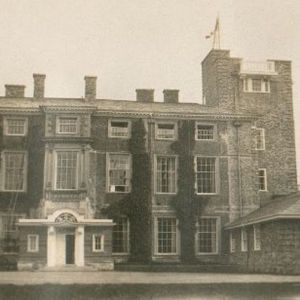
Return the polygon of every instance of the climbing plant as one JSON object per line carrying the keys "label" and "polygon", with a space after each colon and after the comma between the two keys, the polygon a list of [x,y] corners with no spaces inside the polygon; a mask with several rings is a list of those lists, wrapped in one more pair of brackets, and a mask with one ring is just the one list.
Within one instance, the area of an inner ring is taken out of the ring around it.
{"label": "climbing plant", "polygon": [[146,132],[143,120],[140,119],[132,123],[132,129],[131,138],[129,142],[129,146],[132,157],[132,168],[131,193],[125,196],[121,199],[109,205],[104,211],[108,216],[114,219],[121,215],[126,215],[129,217],[130,225],[130,260],[136,262],[148,262],[151,254],[151,232],[150,185],[151,183],[150,158],[146,148]]}
{"label": "climbing plant", "polygon": [[178,175],[178,193],[171,202],[176,212],[179,223],[179,227],[181,234],[181,260],[188,263],[193,261],[195,257],[195,229],[196,205],[197,204],[194,184],[195,180],[194,161],[193,153],[195,144],[194,137],[194,121],[189,120],[180,121],[178,128],[178,140],[172,145],[173,149],[177,152],[179,157]]}

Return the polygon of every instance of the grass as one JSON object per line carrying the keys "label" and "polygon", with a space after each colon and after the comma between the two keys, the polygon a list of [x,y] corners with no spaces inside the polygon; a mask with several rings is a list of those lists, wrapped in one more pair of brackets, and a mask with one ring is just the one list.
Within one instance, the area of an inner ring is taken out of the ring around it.
{"label": "grass", "polygon": [[245,283],[239,284],[236,283],[232,284],[139,284],[130,284],[118,285],[114,284],[96,285],[58,285],[52,284],[15,286],[17,285],[0,285],[0,300],[14,300],[18,299],[27,300],[97,300],[101,299],[112,300],[139,300],[158,299],[171,300],[184,299],[188,300],[209,299],[236,299],[240,300],[245,299],[294,299],[300,296],[300,284],[294,283],[266,284],[249,284]]}

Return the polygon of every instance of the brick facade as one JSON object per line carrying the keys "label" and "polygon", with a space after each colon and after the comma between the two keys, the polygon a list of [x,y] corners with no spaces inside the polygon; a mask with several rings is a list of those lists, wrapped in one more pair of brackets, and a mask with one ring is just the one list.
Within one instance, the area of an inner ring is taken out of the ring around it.
{"label": "brick facade", "polygon": [[[58,211],[74,212],[78,220],[71,226],[84,226],[83,230],[74,231],[79,243],[83,242],[84,258],[78,256],[78,264],[97,264],[111,268],[112,259],[137,261],[170,262],[191,261],[201,263],[225,264],[230,263],[254,271],[280,271],[280,264],[267,262],[270,258],[269,244],[262,244],[263,259],[253,252],[229,254],[229,234],[225,226],[273,201],[273,196],[293,194],[297,190],[292,96],[291,62],[282,61],[267,61],[272,68],[244,71],[242,59],[231,58],[228,50],[212,50],[202,62],[203,92],[205,104],[179,103],[177,90],[165,90],[165,103],[155,103],[153,90],[137,90],[137,101],[105,100],[96,98],[96,77],[85,76],[86,91],[84,99],[44,98],[44,75],[34,74],[34,98],[20,97],[20,87],[0,99],[0,152],[22,150],[27,152],[26,190],[22,192],[0,190],[0,203],[1,213],[23,213],[28,220],[48,220],[47,226],[54,226]],[[110,206],[119,209],[119,215],[128,218],[129,232],[121,227],[114,234],[119,237],[119,248],[128,249],[117,256],[112,255],[113,241],[112,227],[90,226],[92,220],[116,218],[115,211],[108,213]],[[70,188],[59,189],[61,179],[58,175],[58,154],[64,151],[76,153],[73,157],[75,180]],[[42,245],[39,254],[28,256],[25,250],[25,236],[30,227],[22,226],[19,245],[25,263],[31,259],[38,264],[47,263],[47,253],[51,247],[44,246],[52,231],[40,232]],[[24,136],[7,135],[5,131],[6,118],[17,117],[28,119],[28,129]],[[138,190],[133,185],[138,180],[133,172],[143,171],[143,166],[137,166],[137,159],[144,163],[149,160],[149,171],[146,175],[145,193],[141,197],[143,203],[138,202]],[[284,230],[285,223],[276,222],[262,225],[262,234],[271,238],[276,230]],[[104,251],[93,253],[92,248],[95,233],[104,235]],[[109,161],[111,153],[130,157],[127,162],[122,161],[121,171],[112,170],[118,163]],[[256,150],[257,128],[265,129],[264,150]],[[259,191],[258,171],[261,167],[266,170],[266,191]],[[202,181],[210,180],[213,190],[209,192],[197,192],[196,186]],[[197,165],[197,158],[214,159],[214,166],[207,169]],[[204,128],[205,135],[210,129],[213,139],[197,139],[198,124]],[[170,134],[170,127],[175,131],[174,137],[162,139],[157,136],[159,124],[163,124],[163,134]],[[133,214],[141,209],[147,209],[148,217],[138,220]],[[120,136],[112,136],[113,122],[121,123]],[[109,182],[111,174],[116,174],[118,183],[110,187]],[[135,131],[140,123],[145,135],[139,138]],[[6,169],[1,164],[0,183],[5,180]],[[258,84],[264,91],[249,91],[248,83],[253,88]],[[182,175],[182,167],[189,158],[192,162]],[[165,161],[158,168],[158,157],[172,158]],[[144,228],[147,236],[143,240],[138,228]],[[188,176],[190,182],[184,186],[181,176]],[[129,235],[129,244],[119,236]],[[196,181],[197,171],[203,178]],[[138,251],[146,251],[147,255],[139,255]],[[61,120],[68,122],[66,126],[60,124]],[[238,228],[232,233],[237,235],[238,246]],[[189,243],[189,250],[185,249],[185,243]],[[209,219],[201,225],[201,219]],[[66,129],[74,132],[62,132]],[[50,223],[49,216],[54,218]],[[276,227],[272,232],[271,225]],[[251,240],[251,229],[248,238]],[[190,222],[187,227],[185,220]]]}

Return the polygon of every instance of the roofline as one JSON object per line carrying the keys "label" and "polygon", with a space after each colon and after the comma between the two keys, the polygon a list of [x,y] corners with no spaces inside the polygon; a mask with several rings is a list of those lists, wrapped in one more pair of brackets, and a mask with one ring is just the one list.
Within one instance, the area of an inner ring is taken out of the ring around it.
{"label": "roofline", "polygon": [[227,230],[238,228],[239,228],[252,225],[257,224],[274,220],[291,219],[300,219],[300,214],[292,214],[288,215],[276,214],[278,215],[274,215],[256,219],[257,220],[250,221],[243,223],[231,226],[230,224],[226,225],[225,225],[224,229]]}

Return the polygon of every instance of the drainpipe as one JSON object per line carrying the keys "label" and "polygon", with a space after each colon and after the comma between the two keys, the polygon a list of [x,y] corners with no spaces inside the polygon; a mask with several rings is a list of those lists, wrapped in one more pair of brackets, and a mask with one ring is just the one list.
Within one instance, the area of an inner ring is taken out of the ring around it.
{"label": "drainpipe", "polygon": [[241,125],[242,124],[238,121],[235,121],[233,124],[236,129],[237,150],[237,154],[236,152],[237,158],[237,167],[238,185],[238,192],[240,213],[240,217],[243,216],[244,212],[244,206],[242,197],[241,182],[241,176],[240,157],[240,144],[239,129]]}

